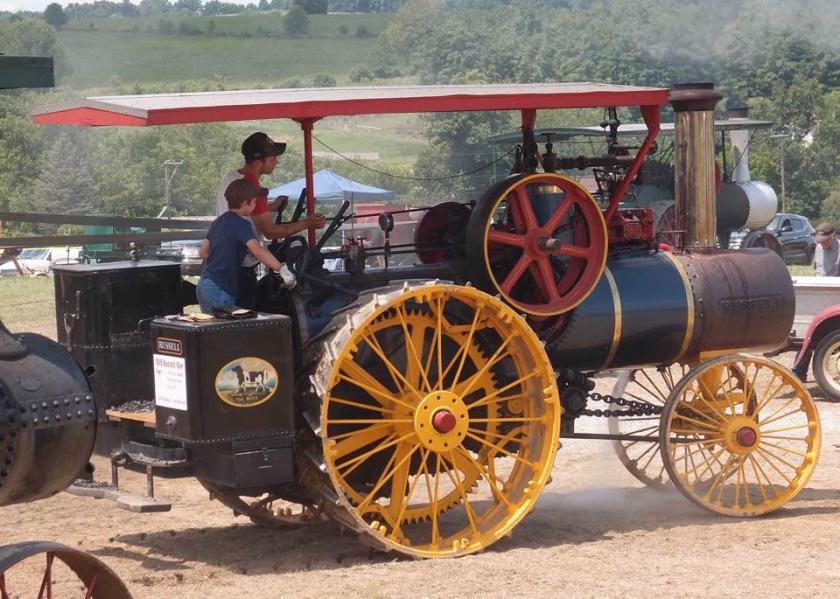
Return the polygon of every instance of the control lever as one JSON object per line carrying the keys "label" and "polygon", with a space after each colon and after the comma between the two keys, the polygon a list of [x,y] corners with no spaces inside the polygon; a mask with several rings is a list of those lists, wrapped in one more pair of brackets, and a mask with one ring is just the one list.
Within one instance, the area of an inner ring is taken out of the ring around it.
{"label": "control lever", "polygon": [[350,206],[350,201],[345,200],[336,215],[332,219],[316,245],[316,248],[320,254],[322,248],[339,227],[344,223],[344,215]]}
{"label": "control lever", "polygon": [[297,204],[291,218],[290,222],[297,222],[300,218],[306,206],[305,201],[306,199],[307,189],[304,187],[301,191]]}

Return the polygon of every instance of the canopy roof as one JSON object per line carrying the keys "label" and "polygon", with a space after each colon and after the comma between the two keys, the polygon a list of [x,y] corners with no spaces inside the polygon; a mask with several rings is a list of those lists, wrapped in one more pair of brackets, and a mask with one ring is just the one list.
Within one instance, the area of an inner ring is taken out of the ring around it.
{"label": "canopy roof", "polygon": [[668,102],[668,89],[660,88],[584,83],[543,83],[539,84],[518,84],[349,87],[345,88],[307,88],[92,97],[82,101],[52,105],[36,111],[33,116],[35,123],[95,126],[143,126],[287,118],[298,120],[308,120],[340,115],[502,110],[577,108],[617,106],[657,106]]}
{"label": "canopy roof", "polygon": [[[327,169],[322,169],[313,174],[315,196],[319,202],[352,200],[356,202],[368,202],[375,201],[386,202],[394,200],[395,196],[393,191],[378,188],[362,184],[338,175]],[[293,200],[299,197],[302,190],[307,186],[305,177],[270,190],[268,197],[273,199],[281,195],[287,196]]]}

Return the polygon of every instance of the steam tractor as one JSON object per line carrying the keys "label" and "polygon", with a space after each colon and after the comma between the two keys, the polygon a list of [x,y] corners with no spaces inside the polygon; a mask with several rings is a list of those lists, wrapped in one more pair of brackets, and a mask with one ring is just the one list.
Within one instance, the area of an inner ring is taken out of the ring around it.
{"label": "steam tractor", "polygon": [[[786,339],[794,314],[794,288],[781,258],[765,247],[734,252],[715,248],[716,227],[713,114],[720,96],[710,84],[692,84],[669,89],[568,83],[559,84],[290,89],[95,98],[41,110],[33,119],[43,125],[144,126],[280,118],[296,119],[303,130],[307,189],[290,218],[314,212],[312,133],[315,122],[333,115],[489,110],[520,110],[523,125],[514,173],[493,185],[474,203],[446,202],[424,210],[413,245],[388,243],[393,217],[380,217],[385,245],[343,247],[346,273],[323,268],[327,239],[354,214],[345,202],[318,241],[312,230],[271,247],[297,273],[299,285],[288,291],[270,276],[261,280],[259,310],[253,317],[201,320],[180,313],[195,297],[174,264],[145,261],[57,267],[55,279],[59,345],[29,334],[7,343],[18,348],[0,357],[3,402],[0,406],[0,505],[42,497],[61,490],[83,471],[94,448],[127,466],[196,477],[221,503],[261,524],[285,527],[331,518],[374,547],[416,557],[457,556],[482,550],[506,535],[533,509],[551,473],[561,437],[612,440],[629,471],[652,486],[669,483],[702,508],[735,517],[770,513],[795,497],[812,475],[820,450],[820,428],[816,406],[800,382],[778,363],[743,351],[775,348]],[[648,133],[637,147],[612,144],[600,155],[564,157],[535,142],[534,129],[538,110],[629,106],[641,116]],[[660,249],[650,209],[618,210],[657,137],[661,110],[669,101],[675,114],[676,222],[674,248]],[[597,198],[563,170],[600,168],[606,191]],[[594,394],[593,374],[610,369],[629,369],[613,395]],[[607,418],[609,433],[580,433],[580,418]],[[392,266],[393,254],[417,253],[418,265]],[[365,268],[365,256],[383,256],[384,268]]]}

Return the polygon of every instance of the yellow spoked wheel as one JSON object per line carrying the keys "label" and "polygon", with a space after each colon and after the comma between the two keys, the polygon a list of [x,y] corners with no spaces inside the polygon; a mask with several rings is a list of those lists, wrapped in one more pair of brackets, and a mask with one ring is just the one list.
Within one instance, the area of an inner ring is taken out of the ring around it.
{"label": "yellow spoked wheel", "polygon": [[326,351],[314,378],[322,393],[320,428],[324,467],[337,498],[327,509],[341,522],[366,535],[375,546],[419,557],[455,556],[482,550],[506,534],[532,509],[547,480],[558,444],[560,407],[552,369],[538,339],[522,318],[500,301],[471,287],[427,283],[375,295],[328,340]]}
{"label": "yellow spoked wheel", "polygon": [[[670,488],[671,484],[659,449],[660,415],[649,416],[626,416],[612,417],[607,420],[610,434],[627,436],[627,439],[613,440],[613,448],[623,465],[635,478],[651,488],[660,489]],[[661,410],[676,385],[688,371],[688,365],[678,363],[665,366],[644,368],[622,371],[618,377],[612,393],[613,396],[649,404]]]}
{"label": "yellow spoked wheel", "polygon": [[818,412],[811,397],[793,374],[773,361],[761,357],[742,355],[727,355],[708,361],[693,369],[676,385],[663,411],[660,438],[662,458],[672,481],[685,496],[702,507],[718,513],[734,516],[756,516],[774,511],[795,497],[808,482],[818,460],[821,440]]}

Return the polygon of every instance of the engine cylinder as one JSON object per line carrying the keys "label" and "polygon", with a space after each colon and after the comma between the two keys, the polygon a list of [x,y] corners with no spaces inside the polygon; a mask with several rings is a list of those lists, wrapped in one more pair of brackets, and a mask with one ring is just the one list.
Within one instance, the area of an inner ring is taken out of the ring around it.
{"label": "engine cylinder", "polygon": [[776,254],[763,248],[737,251],[716,251],[675,254],[660,252],[634,252],[611,256],[604,273],[594,292],[573,313],[561,336],[546,348],[554,365],[589,371],[655,364],[666,364],[681,360],[691,360],[704,351],[759,349],[774,349],[785,340],[793,323],[794,309],[793,287],[783,262]]}
{"label": "engine cylinder", "polygon": [[40,335],[25,334],[14,337],[0,323],[0,506],[44,498],[64,489],[82,474],[92,452],[96,431],[96,409],[88,382],[83,372],[70,354],[63,347]]}

